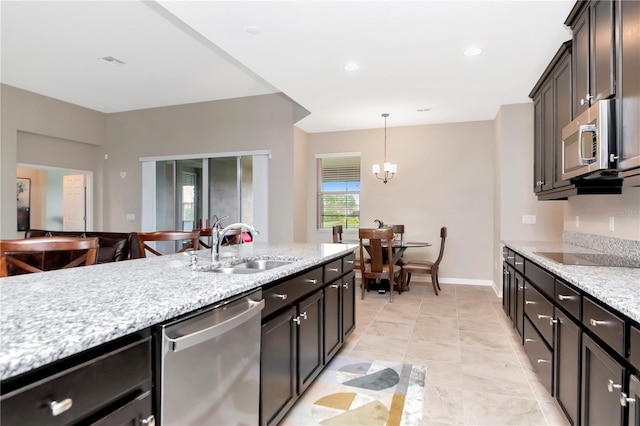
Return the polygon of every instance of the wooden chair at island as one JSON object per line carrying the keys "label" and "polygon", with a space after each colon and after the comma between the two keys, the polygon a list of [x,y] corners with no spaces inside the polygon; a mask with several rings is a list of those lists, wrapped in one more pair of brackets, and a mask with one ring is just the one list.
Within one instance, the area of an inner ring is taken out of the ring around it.
{"label": "wooden chair at island", "polygon": [[184,242],[189,241],[177,250],[176,253],[181,253],[190,249],[197,250],[199,249],[200,230],[194,230],[192,231],[166,231],[144,232],[138,233],[138,243],[140,255],[142,257],[146,257],[146,252],[148,251],[157,256],[162,256],[163,254],[154,248],[148,245],[147,242],[172,241],[180,241]]}
{"label": "wooden chair at island", "polygon": [[[0,277],[5,277],[19,273],[36,273],[45,271],[45,256],[47,252],[73,252],[73,258],[59,269],[65,269],[83,265],[92,265],[96,263],[99,237],[82,238],[53,236],[55,237],[38,237],[16,240],[0,240]],[[79,253],[75,251],[84,251],[84,253]]]}
{"label": "wooden chair at island", "polygon": [[440,233],[441,241],[439,255],[435,261],[423,260],[411,260],[407,262],[402,266],[403,284],[406,284],[407,291],[412,274],[426,274],[431,276],[431,280],[435,294],[438,295],[438,290],[441,290],[438,277],[439,265],[441,263],[444,253],[445,243],[447,236],[447,227],[442,227]]}
{"label": "wooden chair at island", "polygon": [[[362,299],[364,299],[365,290],[369,292],[369,282],[372,280],[389,280],[390,303],[393,301],[394,282],[397,285],[399,290],[402,289],[402,271],[401,266],[389,263],[393,258],[392,243],[394,236],[392,228],[359,228],[359,239],[360,245],[359,250],[361,259],[364,259],[365,250],[369,253],[369,262],[361,262],[360,266],[362,282]],[[364,245],[369,246],[366,250]]]}

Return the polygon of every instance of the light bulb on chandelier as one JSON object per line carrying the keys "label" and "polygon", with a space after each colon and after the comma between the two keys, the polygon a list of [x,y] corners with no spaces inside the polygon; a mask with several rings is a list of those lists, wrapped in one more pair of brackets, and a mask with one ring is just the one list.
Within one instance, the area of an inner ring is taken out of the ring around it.
{"label": "light bulb on chandelier", "polygon": [[382,116],[385,120],[384,133],[384,158],[383,169],[384,175],[380,176],[380,164],[373,164],[372,171],[376,177],[381,180],[386,184],[389,180],[393,178],[397,171],[397,165],[387,162],[387,158],[386,154],[387,148],[386,127],[386,121],[389,114],[387,113],[383,113]]}

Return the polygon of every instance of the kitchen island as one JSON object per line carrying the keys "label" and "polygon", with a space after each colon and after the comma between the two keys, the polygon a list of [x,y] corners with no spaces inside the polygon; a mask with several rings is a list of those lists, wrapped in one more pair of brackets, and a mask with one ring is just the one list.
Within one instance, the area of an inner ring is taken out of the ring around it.
{"label": "kitchen island", "polygon": [[[192,268],[190,256],[182,254],[135,260],[4,278],[0,282],[0,379],[6,380],[97,346],[210,305],[352,252],[353,246],[337,244],[276,244],[254,243],[242,248],[242,256],[293,261],[288,265],[258,273],[238,275],[198,271]],[[196,254],[198,268],[205,269],[210,257],[209,250],[199,250]]]}

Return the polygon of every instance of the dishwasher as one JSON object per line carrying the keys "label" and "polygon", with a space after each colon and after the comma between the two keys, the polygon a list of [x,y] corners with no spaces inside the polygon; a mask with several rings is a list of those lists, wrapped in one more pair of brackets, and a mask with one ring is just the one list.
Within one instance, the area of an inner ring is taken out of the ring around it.
{"label": "dishwasher", "polygon": [[259,423],[259,387],[260,373],[261,311],[264,307],[261,289],[218,304],[209,309],[161,326],[162,346],[162,356],[160,362],[160,425],[166,426],[205,425],[255,425]]}

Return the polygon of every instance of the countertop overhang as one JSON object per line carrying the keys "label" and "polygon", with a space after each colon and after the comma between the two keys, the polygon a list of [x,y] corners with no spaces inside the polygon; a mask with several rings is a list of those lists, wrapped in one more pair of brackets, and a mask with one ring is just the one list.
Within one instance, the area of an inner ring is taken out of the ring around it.
{"label": "countertop overhang", "polygon": [[518,241],[504,241],[502,243],[524,257],[542,266],[555,275],[620,312],[639,324],[640,324],[640,268],[624,267],[573,265],[565,265],[551,260],[546,257],[536,254],[536,252],[592,253],[602,253],[595,250],[560,242]]}
{"label": "countertop overhang", "polygon": [[[161,323],[294,274],[351,252],[355,246],[343,244],[281,244],[253,243],[227,250],[228,254],[236,254],[242,259],[258,257],[293,261],[289,265],[253,274],[231,275],[191,270],[189,255],[180,254],[126,261],[4,278],[0,279],[0,379],[6,379]],[[206,250],[196,251],[199,266],[210,261],[210,252]]]}

